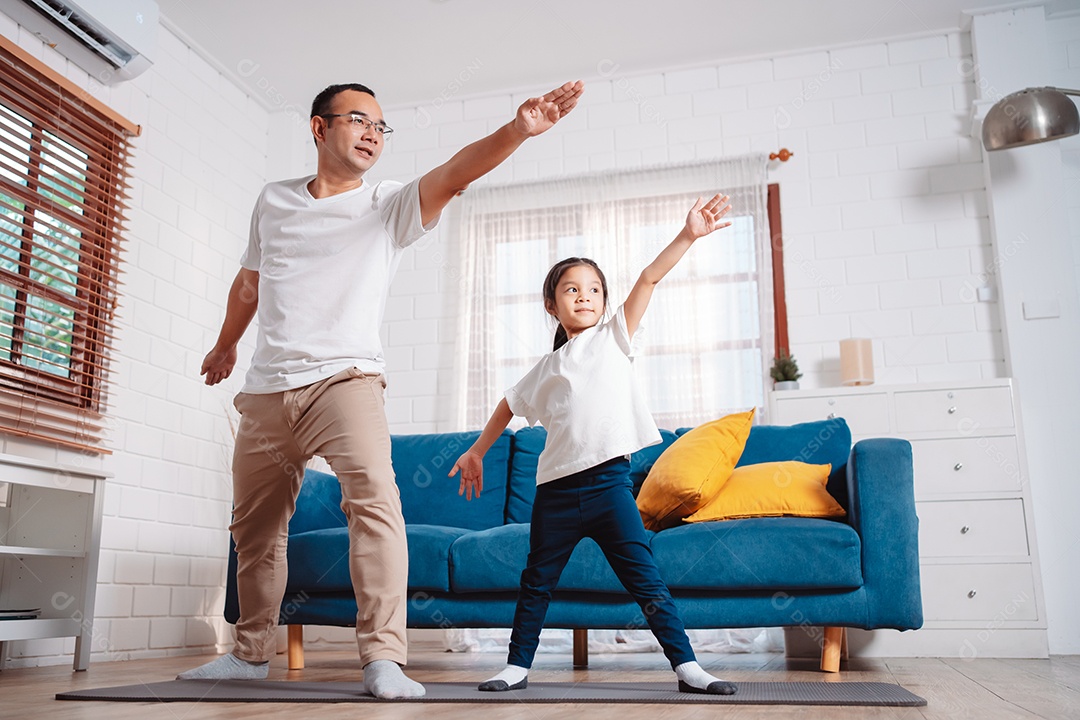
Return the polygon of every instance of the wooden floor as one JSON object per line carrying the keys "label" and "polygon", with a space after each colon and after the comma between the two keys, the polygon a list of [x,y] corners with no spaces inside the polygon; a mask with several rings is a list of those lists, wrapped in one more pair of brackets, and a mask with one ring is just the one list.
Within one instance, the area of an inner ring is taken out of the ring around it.
{"label": "wooden floor", "polygon": [[[794,660],[771,654],[700,655],[699,660],[708,671],[731,681],[873,681],[898,683],[929,701],[926,708],[822,708],[787,706],[727,706],[722,709],[703,705],[493,704],[345,704],[307,705],[256,703],[177,703],[163,704],[55,701],[55,693],[69,690],[171,680],[177,673],[209,659],[191,656],[121,662],[94,662],[87,672],[73,673],[69,665],[0,671],[0,718],[25,720],[126,719],[274,718],[367,719],[443,718],[473,720],[478,717],[538,720],[573,717],[661,720],[722,717],[726,720],[797,718],[961,719],[994,720],[1001,718],[1080,718],[1080,656],[1058,656],[1049,660],[855,659],[846,662],[838,676],[820,673],[814,660]],[[661,654],[593,654],[587,670],[573,670],[569,655],[539,654],[529,679],[536,682],[675,681]],[[492,653],[444,653],[435,648],[412,648],[408,673],[419,681],[479,682],[502,667],[503,656]],[[306,670],[287,672],[283,655],[272,662],[271,680],[356,681],[362,677],[356,653],[341,651],[308,651]]]}

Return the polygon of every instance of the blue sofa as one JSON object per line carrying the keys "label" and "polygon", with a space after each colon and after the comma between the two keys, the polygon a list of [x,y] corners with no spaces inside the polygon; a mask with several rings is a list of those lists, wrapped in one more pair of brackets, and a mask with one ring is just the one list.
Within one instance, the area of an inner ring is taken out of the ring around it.
{"label": "blue sofa", "polygon": [[[687,628],[714,628],[815,626],[826,628],[822,668],[834,672],[838,667],[842,628],[914,630],[923,624],[910,444],[902,439],[865,439],[852,447],[847,422],[839,418],[790,426],[753,426],[739,465],[790,459],[833,466],[827,489],[849,513],[841,521],[790,517],[773,517],[686,524],[649,534],[654,556]],[[477,432],[393,436],[392,450],[409,542],[408,625],[413,628],[511,627],[520,573],[527,559],[530,510],[535,493],[535,469],[547,435],[541,427],[504,432],[484,458],[484,493],[470,502],[457,495],[459,480],[446,477],[456,458],[476,440]],[[289,527],[289,581],[280,619],[290,629],[289,667],[302,667],[302,625],[353,626],[357,610],[346,561],[348,538],[336,477],[308,470]],[[639,608],[625,592],[595,543],[587,539],[576,549],[560,581],[546,620],[547,627],[575,629],[575,664],[585,664],[585,630],[648,627]],[[663,443],[632,455],[632,474],[637,488],[661,452],[684,431],[662,431]],[[225,618],[236,622],[235,555],[230,545]]]}

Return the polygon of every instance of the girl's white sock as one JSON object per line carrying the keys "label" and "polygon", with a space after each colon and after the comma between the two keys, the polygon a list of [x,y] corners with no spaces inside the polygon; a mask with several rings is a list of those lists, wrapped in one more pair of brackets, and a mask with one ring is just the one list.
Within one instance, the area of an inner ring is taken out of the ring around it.
{"label": "girl's white sock", "polygon": [[687,692],[697,692],[709,694],[733,694],[735,690],[735,685],[721,680],[704,671],[696,661],[692,661],[675,666],[675,671],[680,682],[680,691]]}
{"label": "girl's white sock", "polygon": [[514,686],[526,680],[528,675],[528,669],[512,665],[508,665],[506,668],[488,680],[480,684],[480,689],[489,690],[503,690],[514,689]]}

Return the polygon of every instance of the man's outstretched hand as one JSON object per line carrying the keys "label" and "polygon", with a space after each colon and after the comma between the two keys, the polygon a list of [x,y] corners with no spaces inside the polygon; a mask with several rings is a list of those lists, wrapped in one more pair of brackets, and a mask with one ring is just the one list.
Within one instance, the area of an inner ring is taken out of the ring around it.
{"label": "man's outstretched hand", "polygon": [[539,98],[531,98],[520,106],[514,121],[514,128],[528,136],[536,136],[548,130],[575,107],[584,90],[584,83],[580,81],[568,82]]}

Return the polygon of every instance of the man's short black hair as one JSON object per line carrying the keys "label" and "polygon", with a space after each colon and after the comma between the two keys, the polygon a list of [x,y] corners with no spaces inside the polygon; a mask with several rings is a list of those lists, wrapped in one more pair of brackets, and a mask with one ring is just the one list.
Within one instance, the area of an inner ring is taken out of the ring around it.
{"label": "man's short black hair", "polygon": [[321,116],[329,113],[333,99],[338,94],[344,91],[351,90],[369,94],[374,98],[375,94],[371,89],[364,85],[356,83],[349,83],[345,84],[336,84],[327,87],[316,96],[312,104],[311,117]]}

